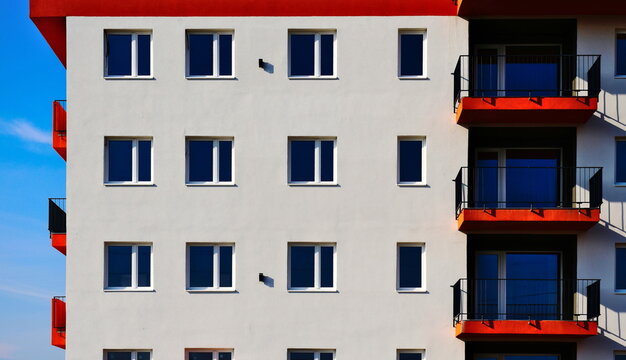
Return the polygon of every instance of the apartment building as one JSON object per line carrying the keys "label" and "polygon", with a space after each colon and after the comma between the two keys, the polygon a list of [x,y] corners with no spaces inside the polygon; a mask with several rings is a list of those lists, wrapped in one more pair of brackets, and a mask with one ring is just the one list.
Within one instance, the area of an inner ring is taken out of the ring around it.
{"label": "apartment building", "polygon": [[250,1],[144,1],[31,0],[31,17],[67,70],[67,101],[53,101],[53,146],[67,162],[67,200],[49,199],[51,244],[67,257],[67,296],[52,299],[52,344],[66,349],[66,359],[145,360],[248,360],[255,359],[319,360],[386,359],[409,360],[626,360],[626,212],[626,6],[613,0],[504,2],[484,0]]}

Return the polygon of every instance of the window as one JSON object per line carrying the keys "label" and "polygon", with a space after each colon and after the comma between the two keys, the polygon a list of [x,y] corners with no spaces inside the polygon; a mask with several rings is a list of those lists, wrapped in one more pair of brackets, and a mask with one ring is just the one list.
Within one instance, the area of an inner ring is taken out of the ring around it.
{"label": "window", "polygon": [[421,291],[425,288],[424,279],[425,266],[424,257],[424,244],[404,244],[398,244],[397,261],[398,272],[397,289],[403,291]]}
{"label": "window", "polygon": [[620,351],[619,352],[615,352],[615,355],[614,360],[626,360],[626,352]]}
{"label": "window", "polygon": [[626,138],[617,138],[616,141],[616,153],[615,176],[615,183],[619,185],[626,185]]}
{"label": "window", "polygon": [[426,32],[422,30],[401,30],[399,33],[399,77],[404,78],[426,78],[426,59],[425,55],[426,41]]}
{"label": "window", "polygon": [[289,183],[294,184],[334,184],[336,181],[335,172],[336,174],[336,140],[332,139],[289,139]]}
{"label": "window", "polygon": [[105,182],[111,184],[137,184],[146,183],[148,184],[152,182],[152,140],[148,139],[106,139],[105,144],[105,161],[106,165],[105,174]]}
{"label": "window", "polygon": [[186,353],[186,360],[233,360],[233,351],[228,349],[189,349],[185,351]]}
{"label": "window", "polygon": [[213,32],[189,31],[187,34],[187,77],[192,78],[215,78],[224,77],[228,78],[233,76],[233,32]]}
{"label": "window", "polygon": [[616,247],[616,286],[616,292],[622,292],[626,293],[626,244],[618,244]]}
{"label": "window", "polygon": [[397,360],[424,360],[425,358],[425,351],[423,350],[398,350],[397,353]]}
{"label": "window", "polygon": [[116,78],[142,78],[151,77],[152,72],[151,47],[151,34],[148,32],[127,32],[107,31],[105,34],[105,77]]}
{"label": "window", "polygon": [[105,261],[106,267],[105,271],[106,277],[104,286],[108,289],[130,290],[135,289],[150,289],[152,284],[152,246],[148,244],[108,244],[106,247],[106,257]]}
{"label": "window", "polygon": [[187,290],[234,290],[234,245],[227,245],[189,244],[187,248]]}
{"label": "window", "polygon": [[426,159],[425,142],[425,138],[398,137],[398,184],[403,185],[424,185],[426,184],[424,163]]}
{"label": "window", "polygon": [[334,290],[335,286],[336,268],[336,258],[335,245],[329,244],[290,244],[289,249],[289,290]]}
{"label": "window", "polygon": [[332,78],[336,76],[336,66],[335,45],[336,35],[335,31],[319,32],[293,31],[289,33],[289,76],[293,78]]}
{"label": "window", "polygon": [[616,47],[615,68],[615,75],[619,77],[626,77],[626,31],[624,32],[618,32],[616,35]]}
{"label": "window", "polygon": [[151,350],[105,350],[105,360],[151,360]]}
{"label": "window", "polygon": [[188,139],[186,151],[187,156],[187,184],[207,185],[216,184],[233,184],[233,139]]}
{"label": "window", "polygon": [[334,360],[335,354],[335,350],[302,350],[289,350],[288,355],[289,353],[289,360]]}

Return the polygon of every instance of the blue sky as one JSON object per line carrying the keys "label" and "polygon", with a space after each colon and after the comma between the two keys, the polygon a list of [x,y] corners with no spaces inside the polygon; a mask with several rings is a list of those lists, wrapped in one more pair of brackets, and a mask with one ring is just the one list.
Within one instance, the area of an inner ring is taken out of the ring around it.
{"label": "blue sky", "polygon": [[36,28],[28,16],[28,0],[1,0],[0,5],[0,320],[0,360],[60,360],[64,358],[64,351],[50,345],[50,298],[55,295],[65,295],[65,257],[50,246],[47,224],[47,197],[65,197],[65,163],[50,146],[51,112],[52,100],[65,98],[65,70]]}

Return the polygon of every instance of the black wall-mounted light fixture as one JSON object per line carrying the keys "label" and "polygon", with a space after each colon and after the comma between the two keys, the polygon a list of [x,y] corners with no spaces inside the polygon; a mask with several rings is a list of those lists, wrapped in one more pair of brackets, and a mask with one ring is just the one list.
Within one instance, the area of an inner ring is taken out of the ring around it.
{"label": "black wall-mounted light fixture", "polygon": [[266,277],[263,273],[259,273],[258,277],[259,281],[260,282],[264,282]]}
{"label": "black wall-mounted light fixture", "polygon": [[264,68],[265,64],[266,63],[262,60],[264,59],[258,59],[258,64],[259,68]]}

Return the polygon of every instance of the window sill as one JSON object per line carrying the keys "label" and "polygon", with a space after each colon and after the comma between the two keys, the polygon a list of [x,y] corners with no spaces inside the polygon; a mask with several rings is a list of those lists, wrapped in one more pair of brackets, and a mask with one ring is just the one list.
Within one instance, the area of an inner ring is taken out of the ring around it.
{"label": "window sill", "polygon": [[431,79],[427,76],[398,76],[398,79],[401,80],[429,80]]}
{"label": "window sill", "polygon": [[421,288],[417,289],[396,289],[398,293],[421,293],[425,294],[428,293],[428,290],[424,288]]}
{"label": "window sill", "polygon": [[626,295],[626,289],[622,290],[614,290],[614,294],[617,295]]}
{"label": "window sill", "polygon": [[151,187],[155,187],[156,185],[152,182],[140,182],[136,183],[128,182],[106,182],[105,181],[104,186],[110,186],[114,187],[121,186],[136,186]]}
{"label": "window sill", "polygon": [[615,79],[626,79],[626,75],[615,75]]}
{"label": "window sill", "polygon": [[217,183],[187,183],[184,185],[191,187],[234,187],[237,185],[233,182],[219,182]]}
{"label": "window sill", "polygon": [[338,76],[289,76],[288,79],[291,80],[339,80]]}
{"label": "window sill", "polygon": [[154,288],[127,288],[129,289],[123,288],[118,289],[116,288],[106,288],[105,287],[104,292],[112,292],[110,293],[119,292],[156,292]]}
{"label": "window sill", "polygon": [[234,76],[186,76],[187,81],[188,80],[236,80],[238,79]]}
{"label": "window sill", "polygon": [[626,183],[622,182],[617,182],[613,184],[615,185],[613,186],[618,187],[626,187]]}
{"label": "window sill", "polygon": [[106,80],[155,80],[155,76],[104,76],[105,81]]}
{"label": "window sill", "polygon": [[400,187],[428,187],[428,185],[429,184],[420,182],[421,183],[398,183],[396,184]]}
{"label": "window sill", "polygon": [[321,182],[317,183],[313,182],[301,182],[303,183],[297,182],[292,182],[288,183],[288,186],[300,187],[301,186],[320,186],[333,187],[337,187],[340,185],[336,182]]}
{"label": "window sill", "polygon": [[335,288],[329,289],[331,288],[327,289],[288,289],[287,291],[290,293],[336,293],[340,292],[336,289]]}
{"label": "window sill", "polygon": [[238,291],[234,288],[226,288],[222,289],[187,289],[185,290],[189,293],[237,293]]}

